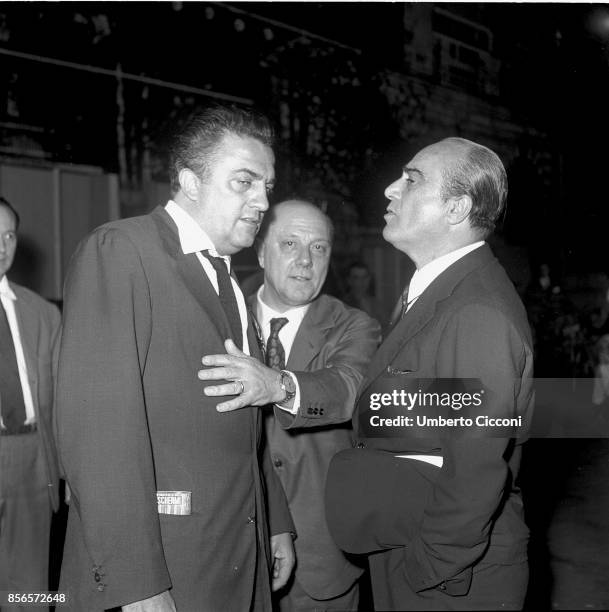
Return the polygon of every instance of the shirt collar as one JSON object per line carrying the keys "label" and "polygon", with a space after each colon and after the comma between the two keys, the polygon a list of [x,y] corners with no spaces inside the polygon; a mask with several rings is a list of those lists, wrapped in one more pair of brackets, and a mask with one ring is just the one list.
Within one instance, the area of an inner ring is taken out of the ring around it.
{"label": "shirt collar", "polygon": [[263,328],[272,318],[279,318],[283,317],[288,318],[289,322],[299,324],[301,323],[305,316],[310,304],[306,304],[302,306],[295,307],[281,313],[274,310],[265,303],[262,298],[262,293],[264,288],[264,284],[257,290],[257,299],[260,315],[260,323]]}
{"label": "shirt collar", "polygon": [[467,254],[483,245],[485,241],[479,241],[465,246],[435,259],[421,268],[416,270],[409,284],[408,297],[408,303],[414,299],[419,297],[430,284],[443,272],[454,263]]}
{"label": "shirt collar", "polygon": [[8,298],[14,301],[18,298],[10,286],[9,281],[8,283],[8,279],[5,274],[0,281],[0,295]]}
{"label": "shirt collar", "polygon": [[182,250],[184,254],[196,253],[207,249],[213,257],[223,257],[230,264],[230,256],[219,256],[212,241],[208,235],[195,219],[177,204],[177,203],[170,199],[165,208],[165,209],[177,226],[180,244]]}

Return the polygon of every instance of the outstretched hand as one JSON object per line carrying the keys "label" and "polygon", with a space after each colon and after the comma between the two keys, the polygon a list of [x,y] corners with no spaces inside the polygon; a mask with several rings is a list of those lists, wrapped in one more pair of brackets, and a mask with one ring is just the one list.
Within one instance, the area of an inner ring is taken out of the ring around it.
{"label": "outstretched hand", "polygon": [[198,372],[198,379],[206,381],[212,381],[225,380],[230,382],[205,387],[204,392],[207,396],[222,396],[235,395],[236,397],[218,404],[216,409],[220,412],[231,411],[249,406],[259,406],[282,401],[285,396],[285,392],[280,385],[281,378],[279,372],[267,367],[263,363],[239,350],[232,340],[228,339],[224,343],[227,354],[206,355],[202,359],[203,365],[209,367]]}

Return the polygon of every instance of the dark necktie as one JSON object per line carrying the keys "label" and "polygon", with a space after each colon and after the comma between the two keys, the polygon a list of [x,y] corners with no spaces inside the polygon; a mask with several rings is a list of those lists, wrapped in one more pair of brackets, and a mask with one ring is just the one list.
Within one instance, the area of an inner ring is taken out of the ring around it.
{"label": "dark necktie", "polygon": [[0,404],[3,423],[7,430],[13,431],[23,426],[26,419],[26,413],[13,339],[4,308],[0,301]]}
{"label": "dark necktie", "polygon": [[285,368],[285,350],[279,338],[279,332],[282,327],[288,323],[288,319],[284,317],[280,318],[272,318],[270,322],[270,334],[267,343],[266,359],[267,365],[271,368],[279,371]]}
{"label": "dark necktie", "polygon": [[405,288],[399,297],[397,302],[392,312],[392,317],[389,324],[389,328],[392,328],[402,319],[406,312],[409,304],[408,300],[409,284],[407,284]]}
{"label": "dark necktie", "polygon": [[218,293],[221,304],[228,320],[233,340],[239,349],[242,350],[243,344],[243,340],[242,325],[236,298],[226,262],[222,257],[218,257],[212,256],[206,249],[201,253],[209,260],[217,274],[218,289]]}

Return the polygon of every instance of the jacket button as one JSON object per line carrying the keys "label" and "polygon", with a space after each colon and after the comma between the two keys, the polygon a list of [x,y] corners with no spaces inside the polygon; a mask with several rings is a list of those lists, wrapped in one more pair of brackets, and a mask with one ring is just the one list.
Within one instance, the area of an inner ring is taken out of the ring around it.
{"label": "jacket button", "polygon": [[281,467],[282,465],[282,461],[279,459],[275,459],[274,462],[273,461],[275,467]]}
{"label": "jacket button", "polygon": [[247,521],[248,524],[254,524],[255,522],[255,518],[251,516],[248,516]]}
{"label": "jacket button", "polygon": [[355,445],[356,447],[357,448],[365,448],[365,444],[363,442],[359,442]]}
{"label": "jacket button", "polygon": [[104,591],[105,585],[101,584],[98,584],[97,586],[97,590],[101,592]]}
{"label": "jacket button", "polygon": [[99,572],[95,570],[94,577],[95,582],[99,583],[101,580],[101,576]]}

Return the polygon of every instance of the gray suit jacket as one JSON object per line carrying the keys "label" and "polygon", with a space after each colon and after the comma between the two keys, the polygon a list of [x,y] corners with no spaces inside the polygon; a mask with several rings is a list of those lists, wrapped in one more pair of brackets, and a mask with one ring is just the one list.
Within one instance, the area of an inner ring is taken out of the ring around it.
{"label": "gray suit jacket", "polygon": [[36,417],[38,425],[37,434],[41,443],[45,461],[46,474],[51,506],[56,511],[59,505],[57,453],[52,428],[54,389],[60,329],[60,315],[57,307],[26,288],[11,282],[10,285],[17,298],[15,307]]}
{"label": "gray suit jacket", "polygon": [[[70,590],[72,609],[92,612],[144,599],[171,587],[178,610],[185,612],[238,612],[249,609],[255,585],[257,562],[262,574],[269,571],[267,515],[263,498],[267,498],[271,533],[293,531],[285,497],[269,462],[258,464],[258,445],[263,428],[259,408],[250,408],[222,414],[215,411],[220,399],[204,396],[205,384],[196,378],[204,354],[224,353],[223,340],[231,335],[229,324],[217,295],[194,253],[186,256],[181,250],[176,226],[164,209],[157,207],[151,214],[106,224],[85,239],[74,256],[67,278],[58,383],[58,438],[61,458],[72,494],[60,590]],[[183,516],[157,513],[156,491],[191,491],[192,514]],[[247,334],[254,355],[260,355],[252,325]],[[259,603],[263,610],[270,606],[270,580],[265,601]],[[262,470],[269,476],[264,487]]]}
{"label": "gray suit jacket", "polygon": [[363,312],[350,307],[333,297],[322,295],[312,302],[297,332],[286,367],[297,376],[301,393],[301,404],[298,414],[294,416],[276,407],[266,420],[267,439],[275,469],[284,487],[298,535],[295,543],[297,558],[296,577],[303,589],[313,598],[326,599],[340,595],[347,590],[361,573],[361,569],[349,561],[332,540],[326,524],[323,497],[327,468],[331,458],[337,451],[352,446],[352,436],[350,423],[357,391],[365,369],[380,339],[379,324]]}

